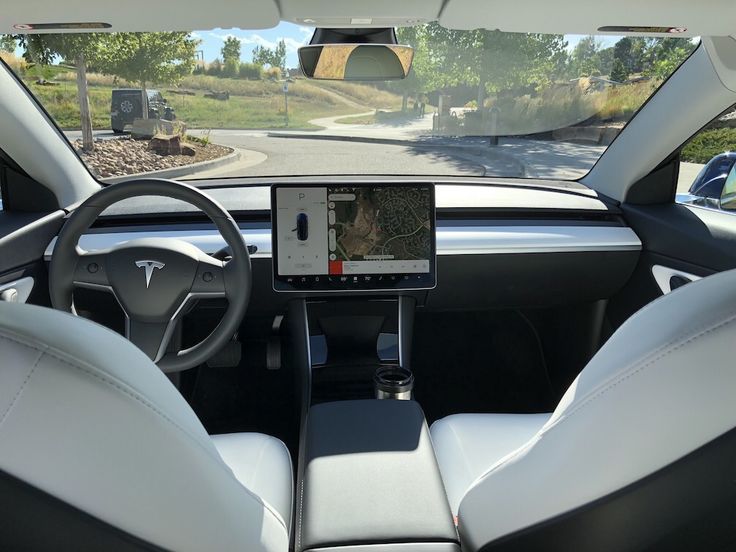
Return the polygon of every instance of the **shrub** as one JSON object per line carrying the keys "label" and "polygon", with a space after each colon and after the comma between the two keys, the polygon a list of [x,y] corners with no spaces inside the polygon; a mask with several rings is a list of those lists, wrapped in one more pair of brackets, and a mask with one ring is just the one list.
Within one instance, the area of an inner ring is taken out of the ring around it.
{"label": "shrub", "polygon": [[281,69],[278,67],[271,67],[266,70],[265,71],[265,77],[270,80],[277,80],[281,79],[282,74],[281,73]]}
{"label": "shrub", "polygon": [[17,74],[22,74],[26,71],[27,67],[27,63],[25,59],[17,56],[13,53],[4,51],[0,51],[0,58]]}
{"label": "shrub", "polygon": [[206,67],[206,75],[217,76],[221,76],[223,68],[222,62],[218,59],[216,59]]}
{"label": "shrub", "polygon": [[237,78],[239,75],[239,63],[237,59],[228,59],[225,63],[222,69],[222,76],[230,78]]}
{"label": "shrub", "polygon": [[705,130],[696,135],[683,149],[681,153],[681,160],[684,161],[698,163],[707,163],[713,156],[729,151],[736,151],[736,129],[732,128],[719,128],[721,129]]}
{"label": "shrub", "polygon": [[255,80],[259,80],[263,78],[263,68],[261,65],[254,63],[241,63],[239,69],[239,77],[242,79]]}

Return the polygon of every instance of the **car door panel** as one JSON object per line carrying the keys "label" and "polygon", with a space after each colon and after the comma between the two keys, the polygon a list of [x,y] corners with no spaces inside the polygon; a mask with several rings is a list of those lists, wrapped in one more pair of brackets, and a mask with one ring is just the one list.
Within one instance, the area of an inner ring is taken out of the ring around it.
{"label": "car door panel", "polygon": [[705,277],[714,273],[736,268],[736,215],[704,208],[676,204],[658,205],[645,205],[623,204],[622,209],[626,220],[642,241],[642,252],[635,270],[627,285],[610,300],[607,314],[611,329],[615,329],[640,308],[671,290],[694,279]]}
{"label": "car door panel", "polygon": [[[47,245],[58,232],[63,224],[65,213],[62,209],[48,214],[0,212],[0,295],[8,291],[3,299],[25,300],[30,303],[49,305],[47,279],[47,273],[43,257]],[[15,290],[15,295],[9,290]]]}

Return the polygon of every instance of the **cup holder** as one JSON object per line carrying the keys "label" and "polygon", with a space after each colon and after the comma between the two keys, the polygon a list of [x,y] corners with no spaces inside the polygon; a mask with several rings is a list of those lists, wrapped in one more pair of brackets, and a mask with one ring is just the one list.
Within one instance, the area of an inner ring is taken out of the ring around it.
{"label": "cup holder", "polygon": [[375,390],[377,399],[411,400],[414,380],[412,372],[405,368],[397,366],[381,366],[376,371],[374,377]]}

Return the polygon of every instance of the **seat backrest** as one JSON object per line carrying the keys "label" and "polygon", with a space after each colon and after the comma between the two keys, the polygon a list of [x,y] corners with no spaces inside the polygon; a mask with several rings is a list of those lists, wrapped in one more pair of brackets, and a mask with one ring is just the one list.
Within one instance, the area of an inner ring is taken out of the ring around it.
{"label": "seat backrest", "polygon": [[[5,492],[0,497],[3,521],[9,528],[15,524],[4,516],[18,516],[13,504],[33,494],[35,500],[60,501],[82,516],[91,516],[104,526],[152,545],[173,550],[287,550],[289,534],[281,518],[239,482],[219,456],[201,423],[170,381],[142,352],[116,333],[84,319],[46,308],[0,302],[0,474]],[[52,530],[57,520],[37,516],[31,524],[39,534]]]}
{"label": "seat backrest", "polygon": [[[642,549],[662,542],[721,502],[736,506],[736,432],[729,433],[736,425],[736,271],[728,271],[685,286],[647,305],[617,330],[570,386],[549,421],[530,441],[495,464],[468,490],[459,507],[459,529],[463,543],[469,549],[503,550],[530,549],[530,535],[543,539],[544,549]],[[561,548],[555,548],[554,536],[560,539]]]}

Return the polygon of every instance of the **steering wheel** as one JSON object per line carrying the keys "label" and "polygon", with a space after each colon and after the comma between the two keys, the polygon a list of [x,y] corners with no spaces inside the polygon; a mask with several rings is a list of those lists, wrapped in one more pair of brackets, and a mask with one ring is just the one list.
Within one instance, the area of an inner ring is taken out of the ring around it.
{"label": "steering wheel", "polygon": [[[165,372],[177,372],[203,363],[227,343],[236,331],[247,309],[251,287],[251,268],[249,254],[240,230],[231,215],[218,203],[197,188],[173,181],[160,179],[138,179],[112,185],[101,190],[82,203],[70,216],[59,234],[50,263],[49,278],[50,297],[54,308],[74,313],[73,290],[76,286],[113,292],[126,316],[125,335]],[[162,196],[184,201],[200,209],[212,220],[232,252],[232,258],[225,262],[206,254],[190,243],[172,238],[144,238],[131,240],[105,250],[85,251],[77,245],[80,237],[106,208],[119,201],[140,196]],[[229,304],[217,328],[200,343],[186,350],[166,352],[176,325],[193,299],[225,297]]]}

